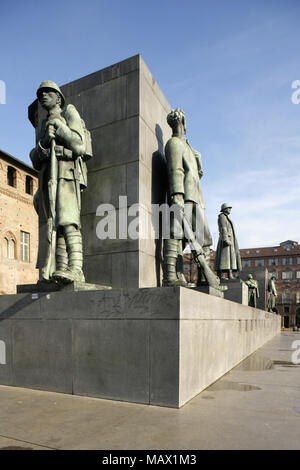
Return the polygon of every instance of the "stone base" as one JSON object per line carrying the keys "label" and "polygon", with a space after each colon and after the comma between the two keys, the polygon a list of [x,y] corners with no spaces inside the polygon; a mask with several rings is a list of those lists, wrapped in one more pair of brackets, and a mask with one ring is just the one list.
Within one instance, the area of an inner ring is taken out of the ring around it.
{"label": "stone base", "polygon": [[235,279],[231,280],[221,281],[223,286],[223,282],[228,286],[228,290],[225,291],[224,296],[225,299],[245,305],[248,305],[248,287],[242,280],[238,279]]}
{"label": "stone base", "polygon": [[0,334],[1,350],[5,349],[5,356],[1,354],[0,373],[0,384],[155,405],[171,407],[180,407],[280,332],[280,316],[182,287],[106,290],[6,295],[0,296]]}
{"label": "stone base", "polygon": [[193,289],[194,290],[211,295],[222,298],[224,298],[224,291],[221,291],[210,286],[199,286]]}
{"label": "stone base", "polygon": [[73,292],[91,290],[109,290],[112,288],[109,286],[105,286],[101,285],[82,282],[77,282],[77,281],[67,284],[50,282],[38,281],[38,284],[26,284],[17,286],[17,293],[44,293],[61,291],[68,292]]}

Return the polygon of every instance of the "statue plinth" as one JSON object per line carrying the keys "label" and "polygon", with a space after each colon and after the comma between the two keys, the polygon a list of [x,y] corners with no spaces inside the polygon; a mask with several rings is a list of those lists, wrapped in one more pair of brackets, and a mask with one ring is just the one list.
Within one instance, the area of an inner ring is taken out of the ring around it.
{"label": "statue plinth", "polygon": [[39,281],[37,284],[26,284],[17,286],[17,293],[46,293],[62,291],[67,292],[74,292],[90,290],[110,290],[112,286],[107,286],[103,285],[80,282],[76,281],[68,284],[49,282]]}

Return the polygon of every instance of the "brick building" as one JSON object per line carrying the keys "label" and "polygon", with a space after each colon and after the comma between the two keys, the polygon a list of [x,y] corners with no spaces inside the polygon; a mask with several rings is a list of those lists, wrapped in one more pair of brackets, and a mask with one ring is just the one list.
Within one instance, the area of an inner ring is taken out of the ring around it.
{"label": "brick building", "polygon": [[35,267],[36,263],[38,243],[38,217],[33,206],[33,195],[37,188],[37,173],[33,168],[5,152],[0,149],[0,231],[1,253],[0,278],[0,294],[11,294],[16,293],[16,284],[36,283],[38,276],[38,271]]}
{"label": "brick building", "polygon": [[296,325],[300,327],[300,246],[297,241],[287,240],[274,247],[250,248],[240,250],[243,266],[249,268],[257,268],[262,267],[268,270],[269,278],[273,273],[276,277],[277,299],[277,309],[283,318],[282,325],[287,328]]}

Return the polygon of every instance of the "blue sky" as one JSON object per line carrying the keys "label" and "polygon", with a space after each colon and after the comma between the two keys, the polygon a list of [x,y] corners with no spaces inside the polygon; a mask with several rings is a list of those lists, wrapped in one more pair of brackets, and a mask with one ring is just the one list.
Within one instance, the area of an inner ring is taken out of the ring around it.
{"label": "blue sky", "polygon": [[1,48],[0,80],[5,81],[7,89],[6,104],[0,106],[0,148],[29,163],[28,153],[34,144],[34,131],[27,118],[27,107],[34,99],[37,86],[45,78],[54,80],[59,84],[63,84],[136,54],[140,52],[171,105],[185,109],[188,122],[188,137],[192,146],[202,153],[205,174],[202,183],[209,221],[215,244],[218,236],[216,222],[220,204],[227,201],[233,205],[232,215],[241,247],[275,245],[286,239],[300,240],[300,164],[300,106],[292,103],[292,82],[300,79],[299,40],[300,0],[226,0],[208,1],[188,0],[184,2],[165,0],[146,2],[134,0],[88,0],[84,2],[66,0],[46,2],[16,0],[12,2],[1,2],[0,10],[1,26],[0,30]]}

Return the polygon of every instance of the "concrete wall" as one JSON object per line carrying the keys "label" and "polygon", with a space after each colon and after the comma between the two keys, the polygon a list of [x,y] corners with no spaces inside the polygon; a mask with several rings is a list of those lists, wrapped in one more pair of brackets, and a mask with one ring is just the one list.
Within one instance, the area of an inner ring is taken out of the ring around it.
{"label": "concrete wall", "polygon": [[177,288],[161,288],[79,292],[75,293],[27,294],[0,297],[0,340],[6,343],[6,365],[0,365],[0,383],[24,387],[172,407],[180,407],[275,335],[280,332],[280,318],[275,315],[188,289]]}
{"label": "concrete wall", "polygon": [[[151,202],[159,203],[164,201],[166,188],[166,172],[163,154],[164,145],[172,133],[165,120],[170,106],[140,55],[138,55],[62,86],[62,90],[66,97],[66,102],[76,106],[91,133],[94,155],[93,159],[88,162],[88,187],[82,194],[82,226],[84,249],[84,270],[87,282],[108,285],[119,288],[156,286],[160,284],[160,244],[152,240],[141,240],[121,239],[118,235],[116,240],[99,240],[96,234],[96,227],[101,218],[96,216],[96,208],[103,203],[113,204],[117,211],[117,222],[119,218],[119,195],[126,195],[128,199],[128,207],[120,209],[122,214],[133,204],[142,205],[151,225]],[[45,116],[39,106],[37,114],[37,122]],[[29,108],[32,121],[37,110],[33,105]],[[131,221],[136,217],[128,217],[128,226]],[[45,235],[41,235],[41,244]]]}

